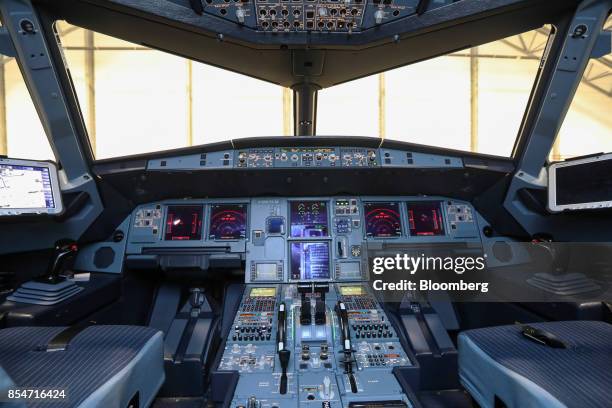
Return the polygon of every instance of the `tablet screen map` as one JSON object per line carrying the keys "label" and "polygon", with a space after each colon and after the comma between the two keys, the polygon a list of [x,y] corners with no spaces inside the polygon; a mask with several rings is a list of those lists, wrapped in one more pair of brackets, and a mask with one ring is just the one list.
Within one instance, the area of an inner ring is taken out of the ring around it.
{"label": "tablet screen map", "polygon": [[25,166],[0,164],[0,209],[47,209],[55,207],[50,176],[49,169],[44,167]]}

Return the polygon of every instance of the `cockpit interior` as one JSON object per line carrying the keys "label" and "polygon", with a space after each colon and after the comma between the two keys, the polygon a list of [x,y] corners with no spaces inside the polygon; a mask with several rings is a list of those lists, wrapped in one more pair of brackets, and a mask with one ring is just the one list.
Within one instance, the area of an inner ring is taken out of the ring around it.
{"label": "cockpit interior", "polygon": [[612,0],[0,0],[0,407],[233,408],[391,408],[612,407]]}

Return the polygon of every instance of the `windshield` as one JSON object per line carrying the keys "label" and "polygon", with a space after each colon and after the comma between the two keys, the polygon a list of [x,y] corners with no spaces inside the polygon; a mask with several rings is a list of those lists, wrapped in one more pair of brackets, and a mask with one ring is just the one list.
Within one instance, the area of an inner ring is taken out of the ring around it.
{"label": "windshield", "polygon": [[351,134],[377,137],[435,146],[510,157],[550,32],[549,26],[526,33],[368,77],[320,91],[317,130],[317,134]]}
{"label": "windshield", "polygon": [[59,22],[56,27],[85,120],[94,157],[100,159],[199,145],[243,137],[290,135],[293,131],[291,91],[280,86],[155,50]]}
{"label": "windshield", "polygon": [[[151,152],[253,136],[288,136],[294,134],[292,93],[290,89],[151,49],[60,22],[56,26],[84,116],[95,159],[101,159]],[[549,26],[523,34],[335,86],[319,92],[316,133],[320,135],[368,136],[510,157],[549,35]]]}

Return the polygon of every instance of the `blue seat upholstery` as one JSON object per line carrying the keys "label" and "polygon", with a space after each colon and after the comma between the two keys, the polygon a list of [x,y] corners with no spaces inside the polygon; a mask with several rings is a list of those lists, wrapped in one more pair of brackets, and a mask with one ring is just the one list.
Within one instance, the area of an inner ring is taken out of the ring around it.
{"label": "blue seat upholstery", "polygon": [[534,323],[529,325],[553,334],[566,343],[567,349],[557,349],[531,341],[522,335],[520,326],[516,325],[485,328],[462,332],[458,339],[460,381],[482,408],[493,407],[497,397],[508,407],[612,407],[612,325],[603,322],[589,321],[568,321],[561,322]]}
{"label": "blue seat upholstery", "polygon": [[66,390],[66,400],[53,402],[48,400],[28,401],[28,407],[115,407],[124,408],[137,393],[141,408],[149,406],[164,381],[163,354],[163,336],[161,332],[146,327],[132,326],[91,326],[76,335],[64,351],[38,351],[47,345],[52,338],[66,328],[59,327],[17,327],[0,330],[0,364],[15,385],[21,388],[62,389]]}

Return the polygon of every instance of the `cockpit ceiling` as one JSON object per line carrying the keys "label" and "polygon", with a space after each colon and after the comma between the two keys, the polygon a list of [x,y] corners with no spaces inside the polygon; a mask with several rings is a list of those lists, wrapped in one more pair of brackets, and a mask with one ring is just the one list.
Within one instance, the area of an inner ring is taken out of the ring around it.
{"label": "cockpit ceiling", "polygon": [[[558,16],[577,5],[576,0],[544,1],[490,0],[461,0],[436,8],[430,6],[418,15],[419,4],[414,0],[350,1],[346,3],[301,0],[289,2],[268,0],[250,0],[236,3],[217,0],[203,0],[204,10],[200,16],[190,7],[187,0],[148,2],[133,0],[98,0],[76,1],[62,0],[49,4],[49,18],[67,21],[75,25],[129,41],[176,54],[285,86],[308,82],[325,87],[513,35],[556,22]],[[344,21],[337,29],[341,12],[349,12],[336,4],[348,4],[348,8],[357,12],[359,26],[349,31]],[[238,8],[257,15],[242,23],[234,20]],[[378,25],[374,16],[379,9],[388,17]],[[305,29],[309,21],[313,21],[314,29]],[[286,21],[291,28],[281,29]],[[272,20],[279,23],[272,28]],[[299,20],[299,28],[292,25]],[[401,9],[396,17],[393,12]],[[269,15],[273,9],[274,19]]]}

